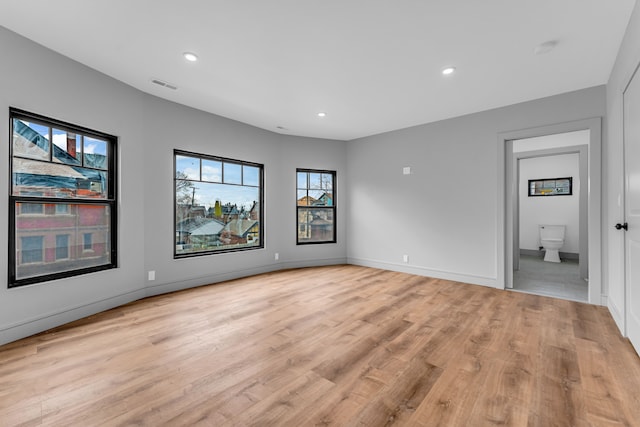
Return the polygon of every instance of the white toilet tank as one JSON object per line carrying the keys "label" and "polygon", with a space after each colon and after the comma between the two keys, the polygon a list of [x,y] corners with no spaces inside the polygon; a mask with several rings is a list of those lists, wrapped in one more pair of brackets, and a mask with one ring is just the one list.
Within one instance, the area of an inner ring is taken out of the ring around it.
{"label": "white toilet tank", "polygon": [[563,241],[565,236],[565,225],[539,225],[539,235],[541,241],[545,240],[550,241]]}

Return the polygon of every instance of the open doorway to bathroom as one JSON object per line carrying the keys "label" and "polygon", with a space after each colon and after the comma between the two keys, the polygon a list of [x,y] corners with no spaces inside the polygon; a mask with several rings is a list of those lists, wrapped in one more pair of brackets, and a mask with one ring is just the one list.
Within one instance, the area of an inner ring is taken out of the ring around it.
{"label": "open doorway to bathroom", "polygon": [[513,290],[585,302],[588,302],[588,255],[587,200],[589,130],[579,131],[513,140],[514,192],[513,207]]}
{"label": "open doorway to bathroom", "polygon": [[[516,198],[517,182],[515,175],[516,164],[513,149],[514,141],[552,135],[582,131],[588,131],[588,147],[585,155],[580,154],[581,172],[586,161],[587,178],[582,179],[581,189],[586,192],[587,237],[580,240],[581,247],[586,243],[585,255],[580,254],[580,259],[586,262],[588,280],[588,303],[600,305],[604,300],[602,281],[602,243],[601,146],[602,126],[600,117],[546,125],[538,127],[507,131],[498,133],[498,155],[503,167],[498,173],[498,187],[502,190],[498,193],[497,236],[497,281],[506,289],[513,289],[514,262],[518,261],[519,245],[518,227],[514,227],[514,223],[518,221]],[[541,144],[530,150],[555,150]]]}

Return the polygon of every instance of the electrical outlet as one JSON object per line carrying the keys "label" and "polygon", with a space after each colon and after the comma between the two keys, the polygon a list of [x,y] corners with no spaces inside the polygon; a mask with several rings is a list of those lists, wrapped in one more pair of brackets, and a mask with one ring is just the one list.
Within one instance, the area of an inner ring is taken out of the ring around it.
{"label": "electrical outlet", "polygon": [[404,254],[406,255],[403,255],[403,262],[406,263],[407,263],[409,259],[408,255]]}
{"label": "electrical outlet", "polygon": [[403,174],[406,175],[410,175],[411,173],[411,167],[403,167]]}
{"label": "electrical outlet", "polygon": [[275,253],[274,258],[276,261],[279,260],[279,253]]}
{"label": "electrical outlet", "polygon": [[150,281],[154,281],[155,279],[155,270],[151,270],[149,271],[148,272],[148,280]]}

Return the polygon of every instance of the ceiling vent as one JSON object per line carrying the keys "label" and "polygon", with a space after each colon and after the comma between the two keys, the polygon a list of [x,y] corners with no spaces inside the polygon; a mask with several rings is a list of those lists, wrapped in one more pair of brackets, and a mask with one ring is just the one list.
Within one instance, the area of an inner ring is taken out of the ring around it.
{"label": "ceiling vent", "polygon": [[558,40],[552,40],[545,42],[535,47],[534,52],[536,55],[540,55],[548,53],[552,51],[558,44]]}
{"label": "ceiling vent", "polygon": [[164,81],[157,79],[152,79],[151,82],[160,86],[168,88],[173,90],[177,90],[177,86],[171,84],[165,81]]}

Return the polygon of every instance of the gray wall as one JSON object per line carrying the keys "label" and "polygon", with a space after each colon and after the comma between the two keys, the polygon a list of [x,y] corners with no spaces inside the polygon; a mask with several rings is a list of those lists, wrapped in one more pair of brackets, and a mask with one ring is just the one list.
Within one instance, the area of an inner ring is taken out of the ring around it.
{"label": "gray wall", "polygon": [[[281,268],[346,262],[345,210],[341,208],[347,193],[342,181],[346,173],[346,147],[344,142],[284,136],[165,101],[143,93],[32,42],[0,27],[0,51],[6,60],[0,62],[0,106],[4,119],[0,118],[0,171],[0,199],[4,201],[0,216],[0,241],[7,242],[8,159],[9,145],[8,108],[15,107],[119,136],[119,268],[102,272],[7,290],[7,244],[0,245],[0,343],[11,341],[90,314],[148,295]],[[172,258],[173,236],[173,171],[172,156],[175,148],[263,163],[265,167],[265,218],[266,248],[261,250],[177,260]],[[295,246],[295,167],[337,170],[338,244],[299,247]],[[148,270],[156,270],[156,280],[152,282],[146,280]],[[274,261],[274,252],[280,252],[280,261]]]}
{"label": "gray wall", "polygon": [[[601,86],[578,91],[351,141],[348,145],[348,189],[350,196],[348,203],[348,261],[353,263],[503,288],[498,278],[498,244],[497,239],[498,171],[503,165],[497,154],[497,137],[500,133],[596,117],[605,116],[605,86]],[[411,166],[412,175],[402,175],[403,166]],[[403,263],[403,254],[409,255],[409,263]]]}
{"label": "gray wall", "polygon": [[640,3],[636,3],[607,86],[607,136],[604,140],[603,153],[604,178],[603,183],[604,192],[603,203],[603,243],[608,250],[604,251],[603,274],[609,285],[608,300],[608,307],[620,329],[624,330],[625,292],[624,283],[624,235],[613,228],[613,224],[624,221],[623,199],[624,193],[623,170],[624,166],[623,155],[623,91],[629,82],[634,71],[640,62]]}

